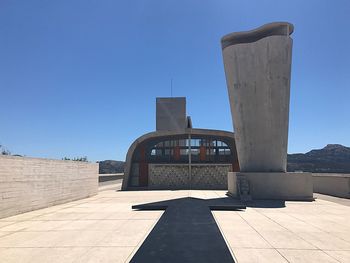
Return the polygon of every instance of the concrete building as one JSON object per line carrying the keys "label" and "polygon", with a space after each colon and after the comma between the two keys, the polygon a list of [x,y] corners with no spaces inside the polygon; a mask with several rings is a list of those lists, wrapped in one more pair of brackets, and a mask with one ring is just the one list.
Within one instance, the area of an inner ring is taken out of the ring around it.
{"label": "concrete building", "polygon": [[227,173],[231,171],[238,171],[239,168],[234,137],[233,132],[214,130],[192,128],[191,118],[186,116],[186,99],[183,97],[179,98],[156,98],[156,131],[144,135],[135,140],[133,144],[129,148],[126,159],[126,166],[122,189],[210,189],[227,189]]}
{"label": "concrete building", "polygon": [[224,36],[221,41],[227,85],[235,134],[230,132],[201,129],[193,129],[190,118],[186,116],[186,98],[157,98],[156,131],[140,137],[131,146],[127,155],[123,189],[227,189],[231,195],[251,199],[313,200],[313,181],[311,173],[287,173],[287,153],[292,47],[291,35],[294,29],[293,24],[280,22],[268,24],[251,31],[234,33]]}
{"label": "concrete building", "polygon": [[234,33],[224,36],[221,41],[225,71],[235,135],[235,139],[241,172],[230,174],[229,190],[233,196],[237,194],[236,177],[250,186],[246,190],[246,194],[256,199],[282,199],[305,200],[312,199],[312,177],[310,173],[286,173],[289,111],[291,67],[292,41],[290,36],[295,28],[289,23],[271,23],[250,31]]}

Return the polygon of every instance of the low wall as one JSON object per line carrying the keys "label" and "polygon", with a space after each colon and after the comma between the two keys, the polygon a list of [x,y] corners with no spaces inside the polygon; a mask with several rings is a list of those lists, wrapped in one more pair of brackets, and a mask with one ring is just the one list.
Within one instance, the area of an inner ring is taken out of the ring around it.
{"label": "low wall", "polygon": [[313,191],[317,193],[325,194],[344,198],[350,198],[350,174],[335,174],[317,173],[313,173]]}
{"label": "low wall", "polygon": [[227,173],[232,170],[232,164],[191,164],[191,176],[190,173],[188,164],[149,164],[149,188],[152,189],[208,189],[221,190],[219,189],[227,190]]}
{"label": "low wall", "polygon": [[[249,193],[253,199],[262,199],[293,200],[302,200],[309,201],[313,200],[313,188],[312,173],[289,173],[267,172],[263,173],[253,172],[238,172],[236,173],[230,173],[229,176],[237,176],[237,179],[241,178],[245,178],[249,183]],[[229,179],[229,184],[228,188],[231,195],[236,195],[237,188],[231,185],[232,184],[236,183],[236,179]]]}
{"label": "low wall", "polygon": [[223,190],[227,190],[227,174],[232,171],[232,164],[192,164],[191,173],[191,180],[192,178],[191,187],[193,189],[202,189]]}
{"label": "low wall", "polygon": [[118,173],[114,174],[99,174],[99,182],[114,181],[114,180],[123,179],[124,175],[124,173]]}
{"label": "low wall", "polygon": [[88,197],[97,194],[98,188],[98,164],[82,162],[57,160],[34,158],[7,156],[0,155],[0,218],[7,217],[13,215],[71,201]]}

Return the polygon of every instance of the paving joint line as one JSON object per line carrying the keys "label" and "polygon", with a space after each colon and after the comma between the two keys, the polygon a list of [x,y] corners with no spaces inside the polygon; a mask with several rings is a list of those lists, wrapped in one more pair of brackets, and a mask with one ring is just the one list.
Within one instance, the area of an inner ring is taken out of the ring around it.
{"label": "paving joint line", "polygon": [[[341,262],[335,258],[331,256],[323,250],[318,246],[313,244],[302,237],[296,232],[294,232],[287,228],[283,226],[277,222],[273,219],[269,217],[263,213],[258,211],[255,211],[262,215],[275,223],[289,232],[295,235],[307,243],[316,248],[317,248],[317,250],[322,252],[334,259],[338,262],[342,263]],[[296,219],[305,223],[308,225],[308,223],[301,220],[297,218]],[[287,215],[293,218],[295,217],[293,217],[288,214]],[[283,248],[278,248],[281,249],[285,249]],[[282,254],[278,251],[278,253]]]}
{"label": "paving joint line", "polygon": [[[213,212],[212,210],[211,212],[222,235],[228,248],[229,248],[229,250],[234,260],[234,262],[238,262],[238,261],[234,253],[233,249],[230,245],[226,236],[217,218]],[[237,213],[236,211],[235,213]]]}
{"label": "paving joint line", "polygon": [[[277,253],[281,255],[281,257],[285,259],[286,261],[290,263],[290,261],[282,254],[264,237],[251,225],[248,221],[239,214],[239,215],[250,227],[254,229],[254,231],[270,245]],[[256,210],[254,209],[253,209],[254,211]]]}

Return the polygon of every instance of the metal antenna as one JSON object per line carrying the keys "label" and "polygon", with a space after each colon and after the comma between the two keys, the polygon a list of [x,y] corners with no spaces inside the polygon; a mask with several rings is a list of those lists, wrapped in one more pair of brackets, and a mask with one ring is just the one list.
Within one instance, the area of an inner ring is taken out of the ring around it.
{"label": "metal antenna", "polygon": [[173,97],[172,92],[173,94],[173,79],[171,77],[171,97]]}

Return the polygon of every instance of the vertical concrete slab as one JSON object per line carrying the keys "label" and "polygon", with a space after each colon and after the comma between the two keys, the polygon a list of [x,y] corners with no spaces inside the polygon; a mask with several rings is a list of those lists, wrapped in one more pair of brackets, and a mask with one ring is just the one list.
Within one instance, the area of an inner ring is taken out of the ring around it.
{"label": "vertical concrete slab", "polygon": [[228,182],[228,191],[232,197],[236,198],[237,197],[238,197],[237,180],[237,173],[235,172],[228,172],[227,176]]}
{"label": "vertical concrete slab", "polygon": [[271,23],[251,31],[235,33],[224,36],[221,41],[223,50],[223,57],[231,110],[233,120],[238,157],[241,171],[248,172],[286,172],[290,91],[292,40],[289,35],[293,32],[293,25],[286,23]]}

